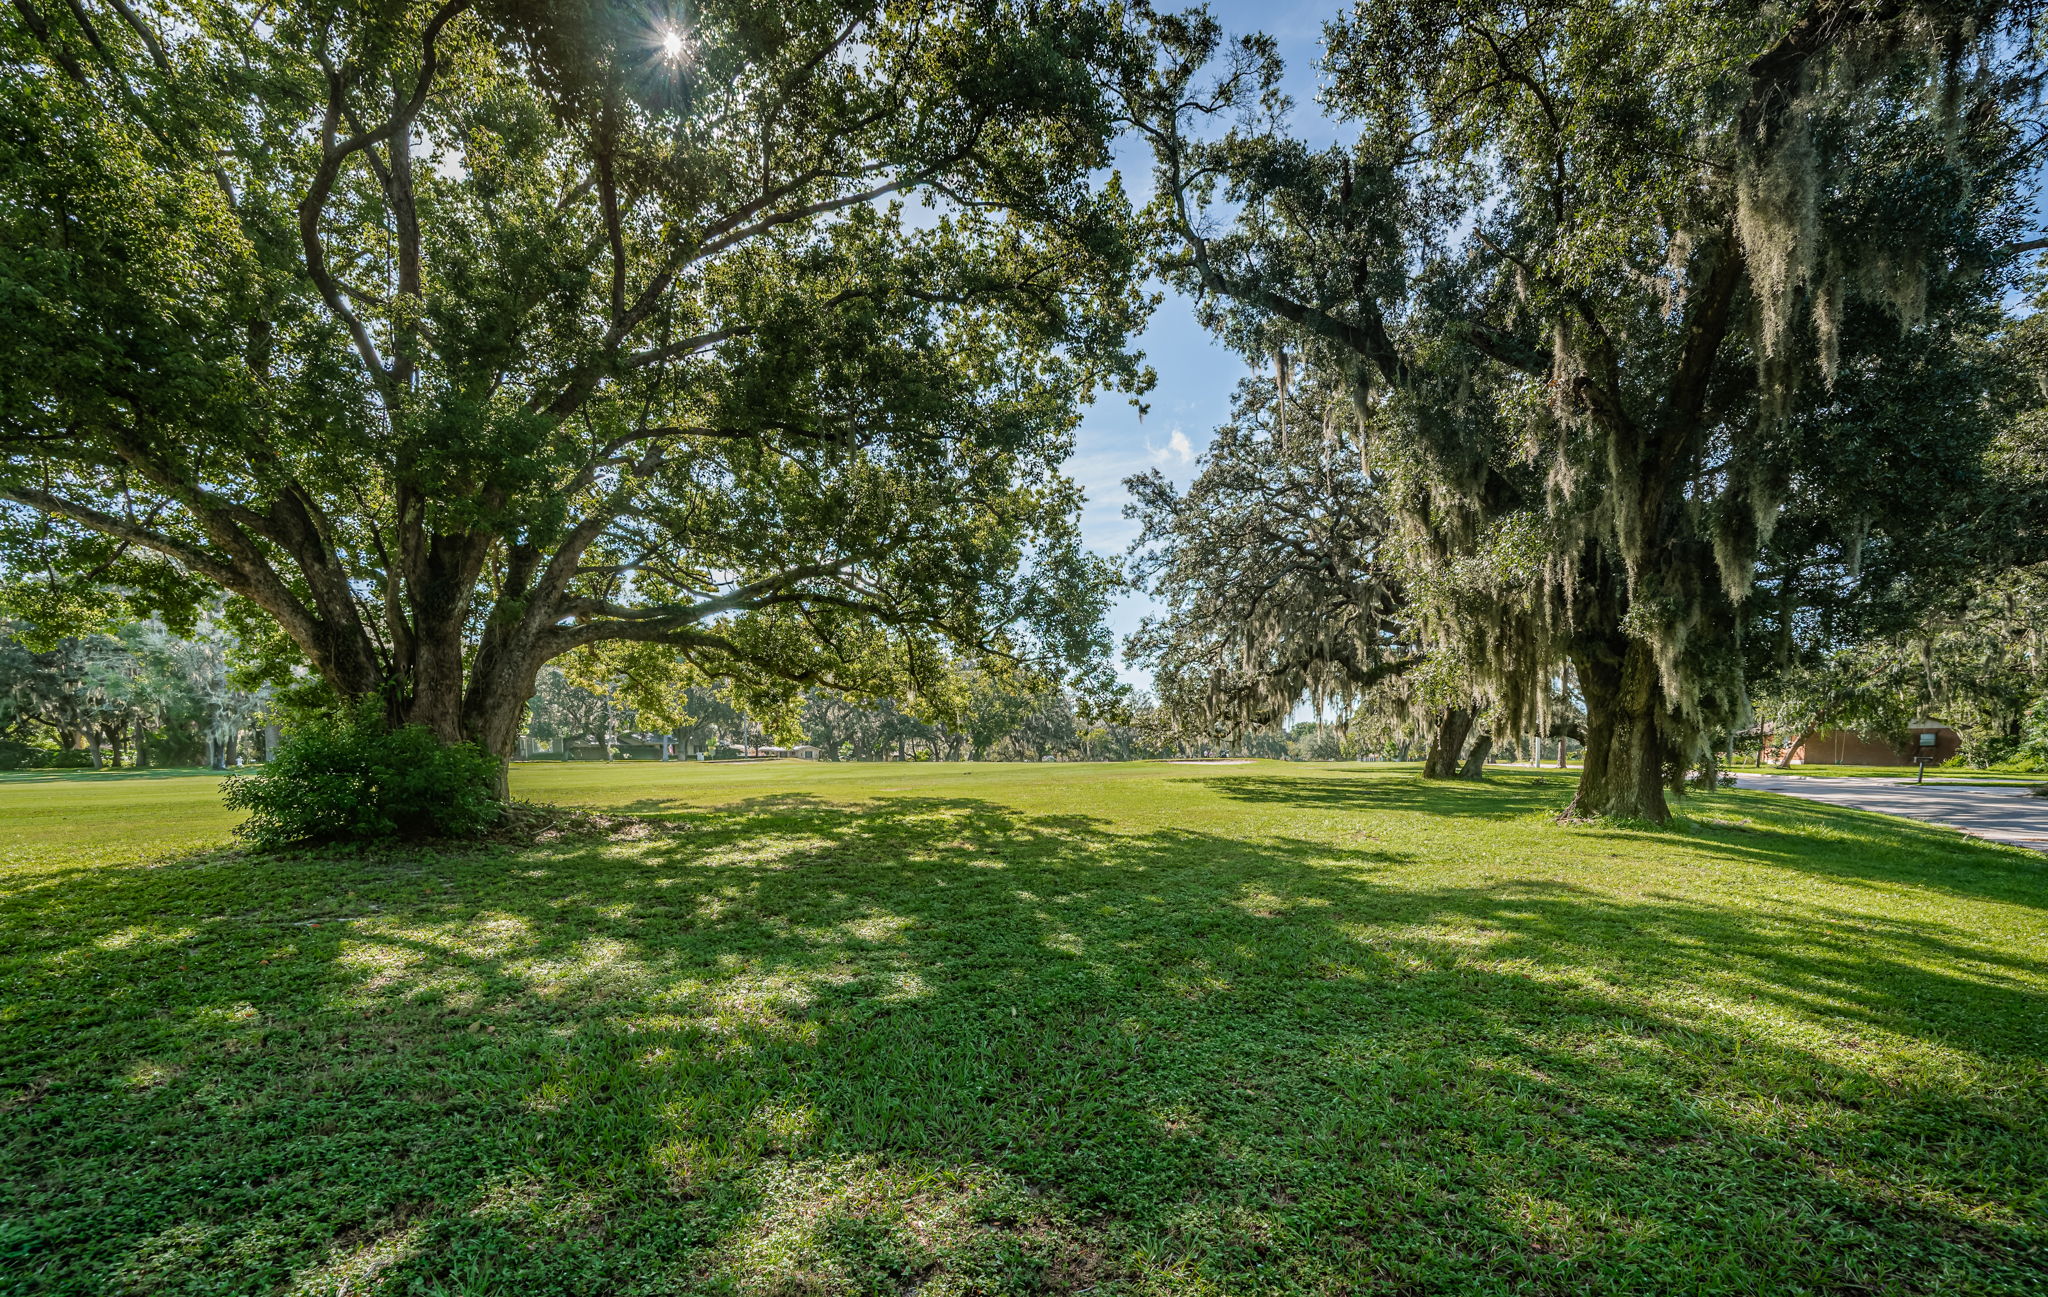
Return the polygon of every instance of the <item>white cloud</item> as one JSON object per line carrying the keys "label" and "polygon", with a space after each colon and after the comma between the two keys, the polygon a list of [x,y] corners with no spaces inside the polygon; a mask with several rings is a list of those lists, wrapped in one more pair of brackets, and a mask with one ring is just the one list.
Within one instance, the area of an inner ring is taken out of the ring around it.
{"label": "white cloud", "polygon": [[1182,464],[1190,463],[1193,453],[1193,447],[1188,437],[1180,427],[1176,426],[1172,429],[1168,444],[1163,447],[1154,447],[1147,438],[1147,446],[1150,457],[1154,463],[1163,464],[1175,459]]}

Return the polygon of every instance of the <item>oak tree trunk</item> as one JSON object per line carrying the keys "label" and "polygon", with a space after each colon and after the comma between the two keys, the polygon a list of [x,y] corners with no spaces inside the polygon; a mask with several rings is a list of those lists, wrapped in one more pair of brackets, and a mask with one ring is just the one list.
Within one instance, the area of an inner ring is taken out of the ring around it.
{"label": "oak tree trunk", "polygon": [[[493,758],[490,793],[500,803],[509,799],[509,761],[516,751],[519,729],[541,665],[528,640],[488,633],[464,671],[465,625],[458,619],[415,615],[417,630],[407,641],[412,654],[388,677],[373,682],[372,689],[386,700],[386,712],[391,726],[419,725],[447,744],[470,742]],[[599,736],[604,758],[610,760],[612,729],[610,709],[606,707]]]}
{"label": "oak tree trunk", "polygon": [[1649,646],[1617,632],[1603,641],[1582,641],[1571,655],[1587,710],[1587,725],[1581,778],[1570,809],[1573,814],[1636,819],[1662,824],[1670,819],[1662,782],[1668,754],[1661,732],[1656,666]]}
{"label": "oak tree trunk", "polygon": [[1436,717],[1430,747],[1424,759],[1423,777],[1433,779],[1458,778],[1460,755],[1476,718],[1470,708],[1444,708]]}
{"label": "oak tree trunk", "polygon": [[1492,735],[1487,731],[1481,731],[1473,740],[1471,749],[1458,773],[1458,777],[1466,779],[1480,779],[1483,775],[1484,764],[1490,756],[1493,743]]}
{"label": "oak tree trunk", "polygon": [[1779,753],[1775,764],[1778,769],[1788,769],[1792,763],[1795,753],[1799,752],[1813,737],[1813,731],[1806,731],[1801,733],[1798,739],[1782,748]]}

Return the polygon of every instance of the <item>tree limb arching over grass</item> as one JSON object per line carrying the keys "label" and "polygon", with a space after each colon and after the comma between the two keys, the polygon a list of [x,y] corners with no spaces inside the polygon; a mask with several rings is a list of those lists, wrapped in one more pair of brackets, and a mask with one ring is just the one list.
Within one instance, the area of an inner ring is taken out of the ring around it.
{"label": "tree limb arching over grass", "polygon": [[566,651],[614,642],[661,644],[704,673],[855,688],[904,687],[937,648],[1071,663],[1097,652],[1105,571],[1078,546],[1075,489],[1059,475],[1082,401],[1145,379],[1123,342],[1144,311],[1124,200],[1093,179],[1112,129],[1097,86],[1116,33],[1094,5],[826,4],[760,22],[754,5],[715,3],[665,17],[586,3],[449,3],[379,12],[224,5],[17,7],[0,94],[5,123],[6,373],[0,408],[0,490],[20,563],[55,585],[83,577],[167,598],[203,584],[256,608],[342,699],[380,698],[391,719],[506,755],[539,667]]}

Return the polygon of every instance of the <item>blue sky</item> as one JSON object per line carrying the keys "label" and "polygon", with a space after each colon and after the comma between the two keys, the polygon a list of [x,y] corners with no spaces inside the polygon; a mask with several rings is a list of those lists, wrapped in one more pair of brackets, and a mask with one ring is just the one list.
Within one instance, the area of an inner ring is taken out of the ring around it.
{"label": "blue sky", "polygon": [[[1123,398],[1104,399],[1088,409],[1067,469],[1088,495],[1081,526],[1088,545],[1111,556],[1123,553],[1137,529],[1121,515],[1127,496],[1122,479],[1157,466],[1182,486],[1191,479],[1195,461],[1228,413],[1230,397],[1248,367],[1195,322],[1189,301],[1170,293],[1157,309],[1139,343],[1159,380],[1146,399],[1150,411],[1143,417]],[[1342,12],[1339,0],[1267,5],[1228,0],[1210,5],[1230,35],[1262,30],[1276,38],[1286,63],[1297,133],[1311,139],[1333,135],[1312,100],[1322,23]],[[1127,595],[1119,599],[1110,617],[1122,679],[1149,688],[1149,673],[1122,663],[1122,643],[1154,603],[1148,597]],[[1128,145],[1120,151],[1120,171],[1135,200],[1150,195],[1150,154]]]}

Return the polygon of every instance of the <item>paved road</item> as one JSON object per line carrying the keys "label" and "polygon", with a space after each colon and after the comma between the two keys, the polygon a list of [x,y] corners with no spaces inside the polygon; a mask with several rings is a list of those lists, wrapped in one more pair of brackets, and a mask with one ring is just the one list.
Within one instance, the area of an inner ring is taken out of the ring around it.
{"label": "paved road", "polygon": [[1912,784],[1886,778],[1850,777],[1807,777],[1736,771],[1739,787],[1775,792],[1831,804],[1944,824],[1985,839],[2048,851],[2048,798],[2036,798],[2027,787]]}

